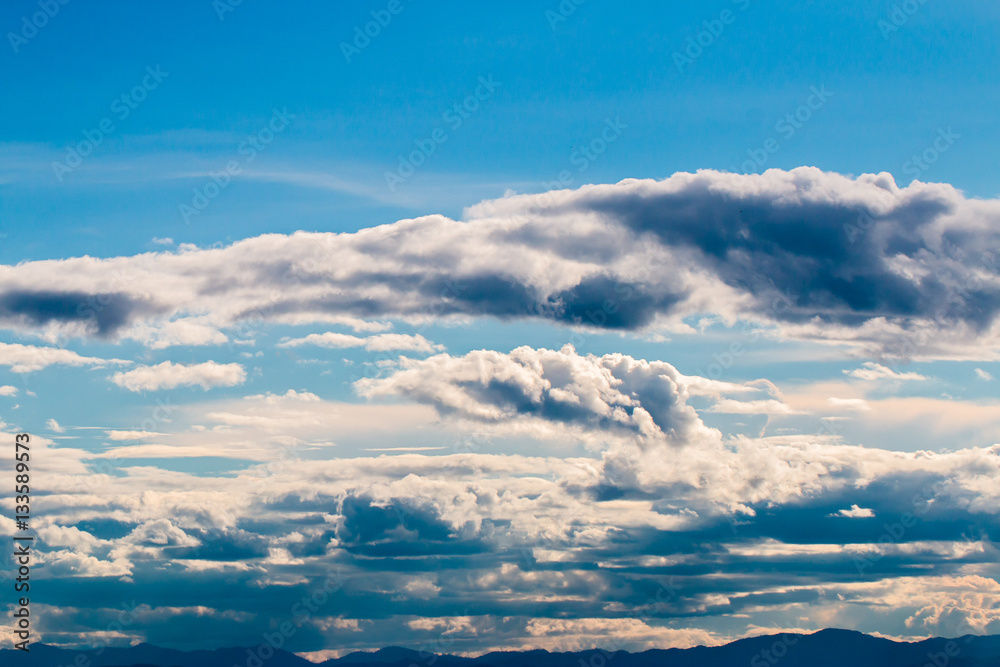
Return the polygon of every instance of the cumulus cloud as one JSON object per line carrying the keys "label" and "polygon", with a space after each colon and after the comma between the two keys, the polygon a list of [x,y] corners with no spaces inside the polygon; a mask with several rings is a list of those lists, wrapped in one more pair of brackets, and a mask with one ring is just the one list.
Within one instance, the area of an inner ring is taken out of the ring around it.
{"label": "cumulus cloud", "polygon": [[12,397],[17,395],[19,391],[17,387],[10,385],[4,385],[0,387],[0,396]]}
{"label": "cumulus cloud", "polygon": [[686,404],[687,392],[683,377],[671,364],[634,359],[625,355],[581,356],[569,344],[558,351],[520,347],[507,354],[485,350],[474,351],[462,357],[441,354],[422,360],[401,359],[401,369],[385,378],[358,380],[354,386],[366,397],[397,395],[432,405],[443,414],[495,423],[511,423],[521,419],[560,423],[581,428],[589,433],[622,432],[644,439],[662,439],[677,443],[686,443],[716,435],[702,424],[693,408]]}
{"label": "cumulus cloud", "polygon": [[740,384],[684,375],[668,362],[640,360],[623,354],[579,355],[571,344],[558,351],[520,347],[507,354],[489,350],[477,350],[458,358],[443,353],[423,360],[400,359],[396,368],[385,377],[360,379],[354,386],[365,397],[397,396],[431,405],[442,415],[491,424],[495,429],[550,434],[554,425],[571,430],[574,438],[601,445],[609,438],[642,446],[664,443],[680,446],[721,442],[721,433],[706,426],[688,400],[693,396],[709,401],[707,411],[717,413],[780,416],[804,414],[785,403],[780,391],[766,379]]}
{"label": "cumulus cloud", "polygon": [[70,350],[60,348],[6,343],[0,342],[0,365],[7,365],[14,373],[27,373],[40,370],[52,365],[85,366],[102,367],[108,365],[124,365],[131,362],[118,359],[103,359],[92,357],[84,357]]}
{"label": "cumulus cloud", "polygon": [[199,364],[185,365],[167,361],[153,366],[139,366],[131,371],[115,373],[110,379],[119,386],[134,392],[170,389],[180,386],[200,386],[205,390],[215,387],[226,387],[242,384],[246,378],[246,371],[240,364],[222,364],[212,361]]}
{"label": "cumulus cloud", "polygon": [[875,516],[875,514],[873,510],[869,508],[863,508],[855,504],[847,509],[842,509],[830,516],[838,516],[848,518],[871,518]]}
{"label": "cumulus cloud", "polygon": [[[239,339],[246,328],[261,322],[322,322],[336,317],[429,319],[455,316],[535,319],[614,330],[689,329],[683,318],[711,312],[727,323],[742,318],[773,325],[780,336],[850,343],[868,353],[902,357],[997,358],[1000,281],[996,258],[981,249],[1000,246],[1000,201],[967,199],[951,186],[919,183],[900,189],[888,174],[846,177],[809,168],[744,175],[707,171],[677,174],[663,181],[635,180],[538,195],[511,196],[470,207],[463,222],[433,215],[344,234],[269,234],[210,251],[190,248],[105,259],[85,257],[0,267],[0,325],[23,331],[140,339],[150,345],[216,343],[224,336]],[[199,328],[155,333],[191,316]]]}
{"label": "cumulus cloud", "polygon": [[[726,441],[716,429],[708,428],[688,401],[693,395],[710,400],[704,410],[737,414],[765,414],[775,417],[794,414],[770,383],[758,381],[740,385],[681,375],[671,364],[619,355],[578,355],[570,345],[558,351],[523,347],[506,354],[479,349],[459,358],[443,354],[420,360],[405,359],[386,377],[356,381],[357,391],[370,398],[394,396],[430,405],[447,418],[489,425],[497,432],[513,431],[550,439],[569,436],[602,447],[602,466],[596,483],[601,494],[661,494],[666,489],[685,489],[686,507],[700,512],[743,511],[760,502],[781,502],[810,493],[809,489],[842,489],[870,475],[897,473],[927,457],[867,450],[816,436],[788,436],[752,439],[741,437]],[[865,411],[872,409],[864,399],[829,398],[829,405],[842,410]],[[941,470],[932,464],[921,475]],[[760,398],[751,392],[765,392],[771,398]]]}

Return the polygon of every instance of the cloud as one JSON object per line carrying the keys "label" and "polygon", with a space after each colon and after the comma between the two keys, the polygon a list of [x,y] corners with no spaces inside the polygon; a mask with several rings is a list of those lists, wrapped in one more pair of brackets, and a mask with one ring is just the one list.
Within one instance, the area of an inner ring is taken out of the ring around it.
{"label": "cloud", "polygon": [[0,323],[17,331],[128,338],[151,344],[172,339],[154,330],[194,316],[205,335],[188,344],[214,344],[221,339],[209,329],[237,339],[259,323],[316,323],[339,317],[363,319],[398,317],[415,321],[462,317],[539,320],[610,330],[691,330],[684,318],[712,313],[728,324],[741,319],[767,324],[781,337],[846,343],[867,354],[895,357],[999,359],[997,317],[1000,307],[1000,278],[995,258],[981,249],[1000,245],[1000,201],[967,199],[951,186],[916,182],[900,189],[888,174],[847,177],[810,168],[745,175],[707,171],[680,173],[662,181],[636,180],[543,194],[511,196],[473,206],[462,221],[432,215],[343,234],[322,233],[268,234],[209,251],[183,246],[176,251],[103,259],[86,257],[0,266]]}
{"label": "cloud", "polygon": [[[226,335],[212,326],[200,322],[195,318],[182,318],[149,327],[147,334],[140,334],[147,342],[149,349],[164,349],[169,347],[182,345],[193,346],[216,345],[227,343],[229,339]],[[140,332],[148,327],[137,326],[133,331]]]}
{"label": "cloud", "polygon": [[771,399],[748,401],[741,401],[729,399],[724,399],[712,406],[711,411],[716,413],[733,414],[783,415],[802,414],[782,401]]}
{"label": "cloud", "polygon": [[46,428],[52,431],[57,433],[61,433],[65,432],[65,428],[60,425],[55,419],[49,419],[46,423]]}
{"label": "cloud", "polygon": [[191,365],[176,364],[168,361],[153,366],[139,366],[132,370],[114,374],[110,379],[119,386],[134,392],[170,389],[180,386],[200,386],[206,390],[213,387],[227,387],[242,384],[246,378],[246,371],[240,364],[222,364],[212,361]]}
{"label": "cloud", "polygon": [[830,397],[827,402],[832,406],[843,409],[861,411],[871,411],[871,407],[866,399],[856,398],[848,398]]}
{"label": "cloud", "polygon": [[141,440],[164,435],[163,433],[149,432],[145,431],[115,430],[108,430],[106,433],[107,438],[112,441],[135,440]]}
{"label": "cloud", "polygon": [[365,397],[399,396],[433,406],[441,414],[449,417],[488,423],[501,430],[546,433],[555,424],[573,429],[573,438],[600,444],[610,437],[648,444],[660,442],[681,445],[720,442],[720,432],[707,427],[687,400],[694,395],[709,402],[706,412],[779,416],[804,414],[785,403],[778,388],[764,379],[741,384],[716,381],[701,377],[683,375],[667,362],[638,359],[623,354],[579,355],[571,344],[558,351],[521,346],[507,354],[481,349],[458,358],[443,353],[423,360],[400,359],[397,368],[385,377],[360,379],[354,386]]}
{"label": "cloud", "polygon": [[135,317],[156,311],[148,302],[136,297],[122,293],[90,293],[67,290],[15,290],[0,293],[0,320],[25,326],[39,327],[52,323],[68,323],[82,325],[86,332],[101,338],[109,337]]}
{"label": "cloud", "polygon": [[568,345],[558,351],[520,347],[507,354],[484,350],[474,351],[460,358],[444,354],[422,360],[401,359],[401,369],[386,378],[358,380],[354,386],[365,397],[400,396],[435,406],[439,413],[499,424],[527,420],[558,423],[590,432],[619,432],[645,439],[652,438],[684,443],[715,435],[701,423],[693,408],[686,404],[686,391],[682,375],[671,365],[661,362],[649,362],[618,354],[601,357],[578,355],[572,346]]}
{"label": "cloud", "polygon": [[[396,452],[385,456],[325,457],[308,445],[355,431],[371,442],[373,424],[398,448],[412,448],[420,431],[436,426],[432,409],[417,405],[359,406],[332,403],[301,389],[178,407],[156,441],[214,456],[254,449],[260,463],[221,474],[188,473],[119,461],[111,475],[92,452],[58,448],[39,456],[50,489],[45,518],[50,524],[38,553],[53,578],[53,606],[69,610],[67,619],[102,618],[102,601],[81,577],[132,577],[136,597],[160,612],[143,617],[144,640],[181,636],[193,622],[226,614],[242,620],[225,635],[248,644],[333,571],[341,574],[350,596],[338,591],[301,631],[316,645],[371,648],[371,642],[419,645],[448,636],[452,653],[527,646],[557,649],[592,645],[617,632],[618,647],[636,650],[666,643],[715,643],[765,627],[795,627],[806,617],[845,627],[863,617],[866,627],[901,636],[943,633],[965,620],[987,632],[997,627],[995,586],[988,582],[998,557],[987,536],[998,533],[1000,446],[936,453],[849,446],[811,436],[719,439],[704,427],[688,398],[709,409],[716,401],[776,396],[766,382],[724,383],[682,375],[670,364],[617,355],[579,355],[575,351],[520,348],[506,354],[488,351],[404,361],[385,378],[379,396],[404,397],[420,375],[439,379],[413,401],[441,407],[442,422],[483,429],[519,421],[534,424],[529,442],[515,441],[519,453],[503,452],[500,439],[471,452],[450,445],[455,432],[434,431],[429,440],[447,448],[445,453]],[[580,425],[604,434],[600,452],[567,454],[561,442]],[[190,597],[198,589],[228,592],[192,609]],[[649,411],[649,422],[613,418],[617,408]],[[364,633],[338,619],[347,600]],[[165,588],[158,576],[165,568],[184,573]],[[0,516],[0,535],[14,532],[13,524]],[[53,629],[70,623],[48,614]],[[402,411],[418,407],[420,420]]]}
{"label": "cloud", "polygon": [[875,516],[875,514],[873,510],[869,508],[862,508],[855,504],[848,509],[842,509],[829,516],[838,516],[848,518],[871,518]]}
{"label": "cloud", "polygon": [[[433,427],[435,416],[430,408],[412,405],[379,406],[353,404],[324,400],[311,392],[290,390],[282,394],[262,394],[197,403],[185,407],[171,406],[168,413],[175,427],[170,430],[157,423],[158,432],[109,430],[107,441],[114,445],[93,457],[121,461],[138,458],[155,459],[210,458],[265,462],[273,468],[300,465],[303,457],[326,456],[333,447],[343,456],[385,443],[387,450],[398,442],[391,436],[400,429],[420,431]],[[455,450],[454,446],[441,447],[439,443],[432,451]]]}
{"label": "cloud", "polygon": [[605,644],[610,636],[615,638],[615,645],[627,645],[638,650],[656,649],[665,647],[686,648],[697,646],[715,646],[724,642],[716,635],[706,630],[669,628],[650,624],[646,620],[635,618],[597,618],[563,619],[537,618],[528,622],[525,629],[528,636],[523,646],[524,650],[544,649],[551,651],[583,651]]}
{"label": "cloud", "polygon": [[845,370],[844,373],[855,378],[868,381],[875,381],[886,379],[901,381],[923,381],[928,379],[924,376],[914,372],[899,372],[874,362],[865,362],[861,368],[849,371]]}
{"label": "cloud", "polygon": [[4,385],[0,387],[0,396],[8,397],[12,397],[17,395],[19,391],[17,387],[10,385]]}
{"label": "cloud", "polygon": [[380,334],[368,337],[362,337],[332,332],[327,332],[320,334],[311,334],[305,337],[281,342],[276,347],[283,348],[296,347],[310,345],[334,349],[340,349],[362,347],[370,351],[410,351],[427,353],[445,350],[444,346],[435,344],[418,334],[414,335],[400,334]]}
{"label": "cloud", "polygon": [[109,364],[122,365],[132,363],[127,361],[118,359],[103,359],[92,357],[85,357],[66,349],[5,343],[0,342],[0,365],[9,366],[14,373],[26,373],[40,370],[52,365],[87,366],[101,367]]}
{"label": "cloud", "polygon": [[992,374],[979,368],[976,368],[975,371],[976,376],[981,380],[986,381],[991,381],[994,379]]}

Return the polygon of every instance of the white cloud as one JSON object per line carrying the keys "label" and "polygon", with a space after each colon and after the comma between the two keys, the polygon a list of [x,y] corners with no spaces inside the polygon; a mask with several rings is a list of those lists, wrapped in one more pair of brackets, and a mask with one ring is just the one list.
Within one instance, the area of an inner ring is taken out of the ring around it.
{"label": "white cloud", "polygon": [[975,373],[978,378],[984,381],[991,381],[994,379],[992,374],[979,368],[975,368]]}
{"label": "white cloud", "polygon": [[16,373],[27,373],[43,369],[51,365],[86,366],[102,367],[106,365],[124,365],[132,362],[118,359],[103,359],[92,357],[85,357],[67,349],[4,343],[0,343],[0,365],[10,366],[11,370]]}
{"label": "white cloud", "polygon": [[870,411],[871,407],[865,399],[857,398],[847,398],[831,397],[827,399],[829,404],[837,408],[860,411]]}
{"label": "white cloud", "polygon": [[59,433],[64,433],[65,429],[54,419],[50,419],[46,423],[46,428],[54,432]]}
{"label": "white cloud", "polygon": [[718,434],[704,427],[693,408],[685,404],[686,388],[684,377],[670,364],[635,359],[625,355],[581,356],[568,344],[559,351],[521,347],[507,354],[486,350],[473,351],[463,357],[441,354],[423,360],[401,359],[401,369],[385,378],[359,380],[355,385],[360,394],[369,397],[396,395],[433,405],[440,412],[464,418],[518,427],[532,424],[546,428],[544,423],[551,422],[581,430],[580,436],[592,435],[595,428],[601,438],[616,431],[631,436],[683,443],[703,438],[714,439]]}
{"label": "white cloud", "polygon": [[849,371],[845,370],[844,373],[855,378],[868,381],[875,381],[885,379],[901,381],[923,381],[929,378],[914,372],[899,372],[874,362],[865,362],[861,368]]}
{"label": "white cloud", "polygon": [[162,349],[174,346],[196,346],[217,345],[226,344],[230,340],[226,335],[214,327],[203,323],[196,318],[184,318],[166,322],[148,328],[148,332],[142,334],[143,328],[138,325],[134,330],[139,336],[147,341],[148,346],[152,349]]}
{"label": "white cloud", "polygon": [[848,509],[842,509],[833,515],[830,516],[838,516],[848,518],[871,518],[875,516],[875,514],[873,510],[869,508],[863,508],[855,504]]}
{"label": "white cloud", "polygon": [[317,395],[306,391],[297,391],[289,388],[284,395],[277,395],[272,393],[246,396],[243,400],[256,401],[262,401],[268,404],[281,404],[290,401],[313,402],[320,402],[321,400]]}
{"label": "white cloud", "polygon": [[10,385],[4,385],[0,387],[0,396],[8,397],[12,397],[17,395],[19,391],[17,387]]}
{"label": "white cloud", "polygon": [[311,345],[334,349],[342,349],[358,347],[363,347],[370,351],[411,351],[427,353],[444,350],[444,346],[434,344],[421,335],[393,334],[383,334],[367,337],[359,337],[351,335],[333,332],[327,332],[320,334],[311,334],[302,338],[288,340],[276,345],[284,348]]}
{"label": "white cloud", "polygon": [[106,432],[106,436],[110,441],[115,441],[141,440],[164,435],[163,433],[129,430],[110,430]]}
{"label": "white cloud", "polygon": [[222,364],[212,361],[191,365],[176,364],[167,361],[153,366],[140,366],[130,371],[117,373],[110,378],[117,385],[134,392],[170,389],[180,386],[200,386],[206,390],[213,387],[226,387],[242,384],[246,379],[246,371],[240,364]]}
{"label": "white cloud", "polygon": [[682,629],[651,625],[639,618],[589,618],[567,619],[537,618],[529,621],[525,628],[524,650],[542,649],[550,651],[582,651],[606,644],[609,637],[615,638],[615,646],[626,645],[637,651],[667,647],[686,648],[697,646],[715,646],[725,642],[716,634],[702,629]]}
{"label": "white cloud", "polygon": [[711,407],[710,412],[729,414],[770,415],[791,415],[802,414],[784,402],[773,399],[742,401],[724,398]]}

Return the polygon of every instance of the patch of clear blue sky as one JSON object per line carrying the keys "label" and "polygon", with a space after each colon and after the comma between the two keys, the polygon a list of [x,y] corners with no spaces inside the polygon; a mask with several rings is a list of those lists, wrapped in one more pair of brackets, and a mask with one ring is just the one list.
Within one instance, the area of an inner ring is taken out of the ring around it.
{"label": "patch of clear blue sky", "polygon": [[[878,21],[892,21],[894,2],[601,2],[590,0],[553,28],[547,15],[559,2],[458,3],[401,1],[402,11],[348,63],[340,46],[389,2],[277,4],[245,0],[221,18],[210,0],[90,3],[71,0],[15,53],[6,33],[21,31],[23,17],[38,12],[38,3],[18,0],[0,7],[0,54],[5,102],[0,108],[0,261],[80,255],[108,256],[146,251],[153,235],[201,245],[296,229],[350,230],[431,212],[459,216],[463,207],[511,190],[539,191],[568,169],[575,185],[707,168],[744,171],[750,154],[774,137],[781,149],[752,171],[810,165],[845,173],[890,171],[904,184],[913,177],[905,162],[931,145],[941,127],[962,135],[920,178],[952,183],[972,196],[996,196],[998,157],[989,147],[1000,145],[997,28],[1000,10],[990,2],[929,0],[885,37]],[[239,143],[268,124],[273,108],[286,109],[296,118],[188,225],[178,211],[228,160],[244,160]],[[384,174],[440,126],[449,137],[394,193],[386,186]],[[50,165],[107,117],[116,128],[75,171],[58,181]],[[573,151],[600,134],[605,119],[619,117],[629,127],[582,173]],[[480,76],[493,77],[502,85],[454,130],[442,114],[475,90]],[[812,86],[825,86],[834,94],[791,138],[775,124],[807,100]],[[124,120],[110,106],[143,80],[147,65],[170,73]],[[675,55],[726,9],[735,17],[693,62],[678,68]]]}

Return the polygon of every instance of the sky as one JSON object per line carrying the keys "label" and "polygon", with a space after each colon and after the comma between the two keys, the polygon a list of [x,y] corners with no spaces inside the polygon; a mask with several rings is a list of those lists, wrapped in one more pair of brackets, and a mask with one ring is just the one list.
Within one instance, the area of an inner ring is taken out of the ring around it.
{"label": "sky", "polygon": [[[466,655],[501,649],[645,648],[715,644],[767,632],[843,627],[895,638],[1000,633],[997,500],[1000,465],[1000,240],[997,6],[969,1],[602,3],[594,0],[488,5],[404,0],[346,3],[209,0],[146,3],[14,0],[1,7],[0,204],[0,419],[5,433],[32,435],[36,571],[32,602],[38,642],[70,647],[144,642],[186,649],[258,644],[285,620],[295,623],[284,647],[315,660],[393,644]],[[0,517],[0,534],[18,533],[10,514]]]}

